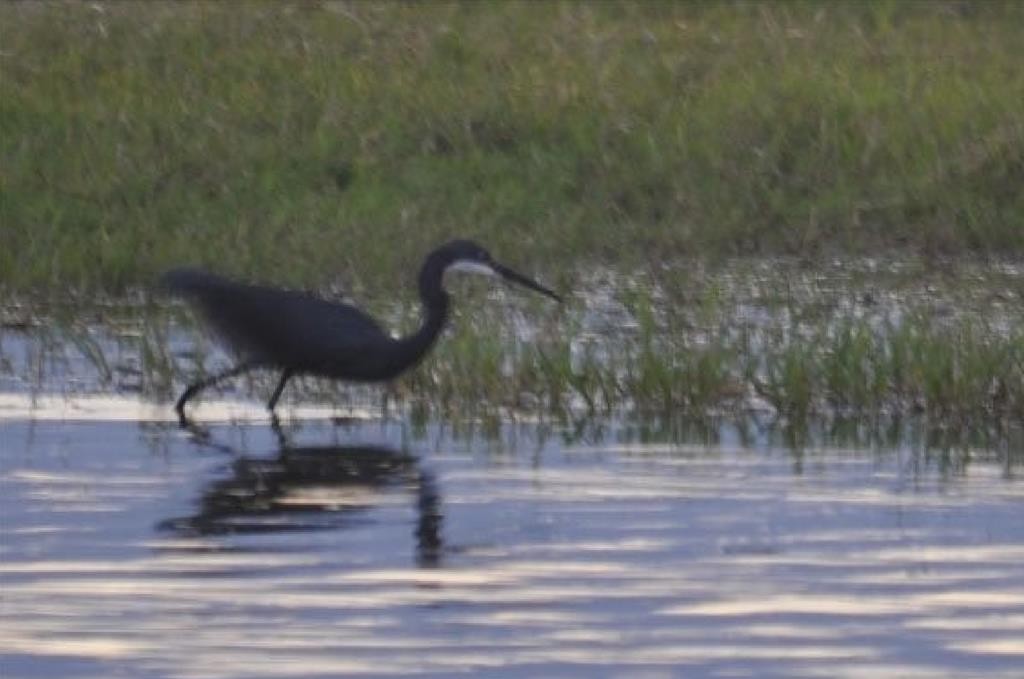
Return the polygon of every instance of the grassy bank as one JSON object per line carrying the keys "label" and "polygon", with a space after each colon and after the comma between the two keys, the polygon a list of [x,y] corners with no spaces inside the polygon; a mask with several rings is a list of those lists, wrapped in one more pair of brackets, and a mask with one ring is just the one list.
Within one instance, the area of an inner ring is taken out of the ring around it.
{"label": "grassy bank", "polygon": [[1016,2],[659,3],[4,3],[0,10],[0,285],[14,290],[117,289],[149,281],[154,272],[185,261],[292,283],[319,284],[340,277],[346,286],[372,285],[384,292],[406,284],[407,272],[432,245],[455,234],[479,238],[513,262],[547,268],[566,258],[632,268],[682,255],[865,253],[897,247],[925,253],[1024,253],[1024,68],[1024,6]]}

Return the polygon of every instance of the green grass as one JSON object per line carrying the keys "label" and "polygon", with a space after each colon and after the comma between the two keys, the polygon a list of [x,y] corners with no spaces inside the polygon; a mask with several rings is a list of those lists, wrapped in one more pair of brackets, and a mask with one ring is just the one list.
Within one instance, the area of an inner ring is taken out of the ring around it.
{"label": "green grass", "polygon": [[[1018,2],[890,2],[692,3],[672,2],[374,3],[3,3],[0,11],[0,287],[15,291],[118,290],[150,282],[156,271],[185,261],[289,283],[371,286],[386,293],[407,285],[409,269],[437,242],[456,235],[476,237],[509,260],[551,269],[556,262],[600,262],[628,270],[689,255],[865,253],[901,248],[920,253],[1024,254],[1024,68],[1024,5]],[[860,403],[880,388],[856,365],[835,364],[822,377],[830,384],[849,383]],[[662,391],[661,381],[714,367],[675,365],[671,378],[647,367],[640,355],[632,379]],[[848,352],[864,351],[864,337],[850,336]],[[590,377],[587,390],[608,388]]]}

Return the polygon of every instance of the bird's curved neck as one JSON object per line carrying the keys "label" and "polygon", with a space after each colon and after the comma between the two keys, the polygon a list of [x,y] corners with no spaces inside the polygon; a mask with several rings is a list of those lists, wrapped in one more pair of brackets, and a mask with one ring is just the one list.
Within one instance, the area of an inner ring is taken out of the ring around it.
{"label": "bird's curved neck", "polygon": [[436,340],[448,318],[450,300],[442,285],[444,266],[431,257],[424,264],[419,277],[419,292],[424,311],[424,318],[419,330],[399,341],[403,350],[401,354],[406,357],[407,363],[405,367],[409,367],[421,360]]}

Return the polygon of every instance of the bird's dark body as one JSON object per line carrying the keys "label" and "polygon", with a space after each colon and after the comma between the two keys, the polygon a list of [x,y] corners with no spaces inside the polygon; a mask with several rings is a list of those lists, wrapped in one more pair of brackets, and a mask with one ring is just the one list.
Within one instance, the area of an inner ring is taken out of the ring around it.
{"label": "bird's dark body", "polygon": [[415,333],[403,338],[391,338],[371,317],[352,305],[328,301],[311,293],[240,283],[199,269],[185,268],[169,271],[160,279],[163,289],[192,303],[216,333],[238,355],[240,363],[232,369],[189,386],[175,406],[183,425],[186,421],[183,406],[195,394],[218,381],[257,368],[280,369],[281,377],[267,407],[272,412],[287,381],[294,375],[305,374],[363,382],[388,381],[418,363],[434,343],[448,318],[449,297],[442,287],[445,270],[458,269],[491,273],[558,299],[554,293],[518,273],[493,261],[488,253],[476,243],[459,240],[445,244],[428,255],[419,274],[418,287],[425,314],[423,323]]}
{"label": "bird's dark body", "polygon": [[197,269],[178,269],[167,273],[162,280],[166,289],[192,302],[213,330],[237,355],[240,360],[274,368],[289,369],[298,374],[310,374],[356,381],[375,381],[391,379],[412,365],[410,360],[403,361],[396,354],[400,341],[391,337],[369,316],[350,304],[327,301],[311,293],[240,283]]}

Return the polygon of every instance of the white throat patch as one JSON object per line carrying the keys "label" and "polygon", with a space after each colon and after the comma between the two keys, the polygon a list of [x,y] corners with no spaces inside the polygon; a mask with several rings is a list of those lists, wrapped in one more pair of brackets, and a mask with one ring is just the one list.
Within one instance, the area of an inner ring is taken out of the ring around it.
{"label": "white throat patch", "polygon": [[460,272],[491,276],[495,276],[496,272],[493,268],[483,263],[463,260],[457,261],[445,268],[445,273],[454,272]]}

